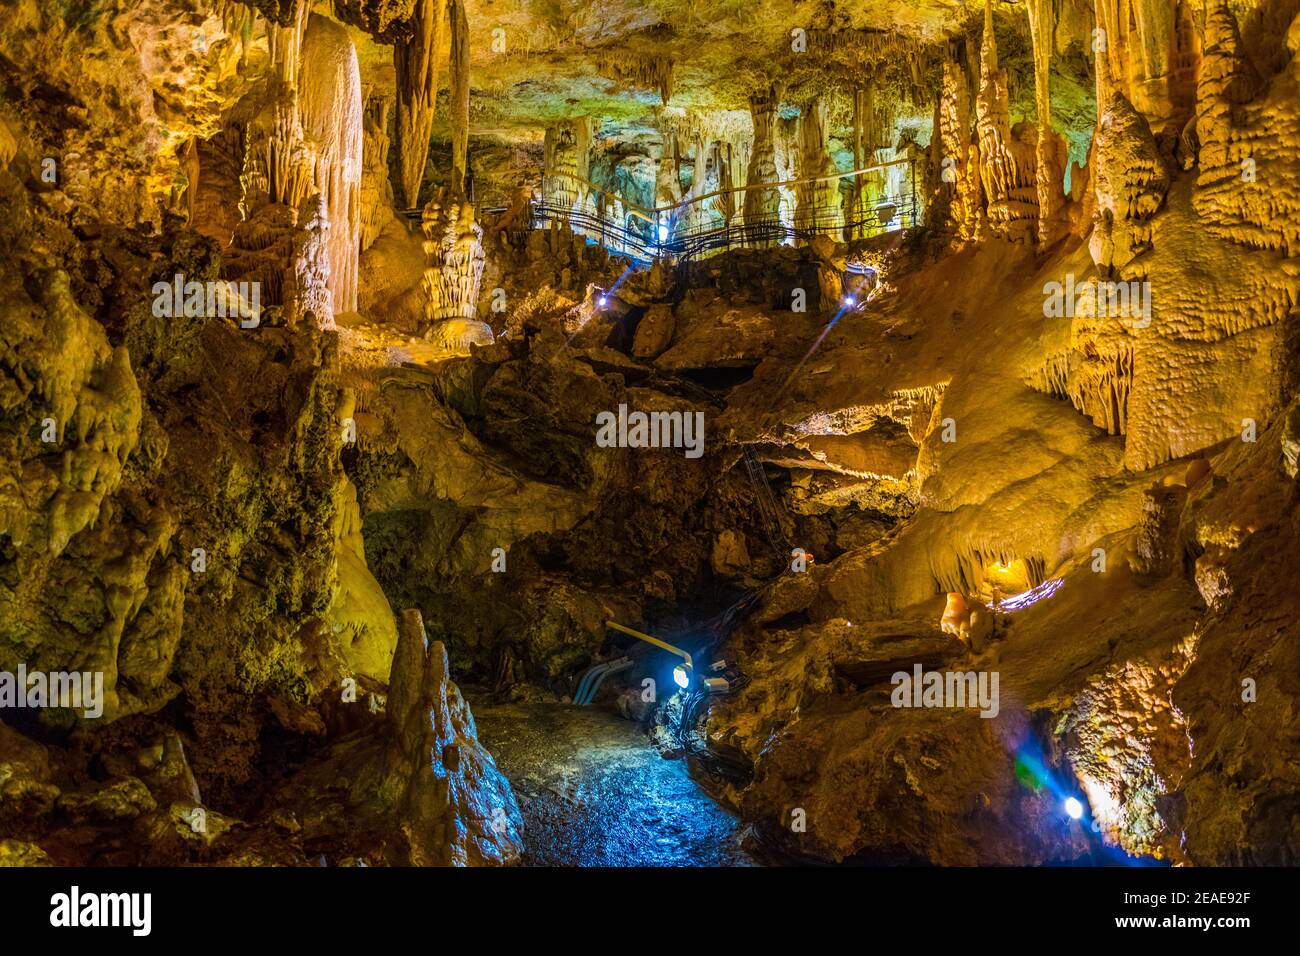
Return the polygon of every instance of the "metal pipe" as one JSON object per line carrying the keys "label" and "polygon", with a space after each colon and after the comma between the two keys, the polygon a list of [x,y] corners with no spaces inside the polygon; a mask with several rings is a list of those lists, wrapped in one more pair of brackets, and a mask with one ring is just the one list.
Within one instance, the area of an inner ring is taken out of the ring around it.
{"label": "metal pipe", "polygon": [[602,663],[589,668],[583,675],[574,693],[573,700],[575,704],[586,704],[586,691],[592,680],[598,674],[603,674],[609,667],[609,663]]}
{"label": "metal pipe", "polygon": [[588,705],[594,701],[605,679],[614,674],[620,673],[630,668],[634,662],[627,658],[623,658],[604,667],[589,688],[586,698],[581,704]]}
{"label": "metal pipe", "polygon": [[683,658],[687,668],[693,670],[693,661],[691,655],[684,650],[645,633],[627,627],[612,621],[606,621],[606,626],[639,639]]}

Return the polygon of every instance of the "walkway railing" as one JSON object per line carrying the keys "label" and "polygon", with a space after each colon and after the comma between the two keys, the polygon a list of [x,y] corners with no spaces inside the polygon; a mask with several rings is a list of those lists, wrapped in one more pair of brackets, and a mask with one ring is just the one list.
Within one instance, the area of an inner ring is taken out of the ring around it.
{"label": "walkway railing", "polygon": [[[666,257],[678,261],[693,261],[723,250],[791,245],[827,235],[839,240],[864,237],[913,227],[919,222],[920,204],[913,162],[905,159],[826,176],[742,186],[691,197],[673,205],[651,209],[629,201],[588,180],[566,174],[552,174],[544,179],[543,200],[530,202],[527,218],[518,225],[536,230],[562,223],[614,254],[645,261]],[[718,212],[701,205],[730,193],[726,208],[742,209],[744,193],[752,189],[775,191],[801,185],[855,178],[860,189],[868,176],[879,177],[891,168],[902,174],[902,186],[889,195],[876,197],[869,207],[848,212],[838,208],[746,219],[739,211],[728,221]],[[480,221],[505,211],[505,202],[486,199],[478,205]],[[420,209],[403,211],[408,218],[419,219]],[[556,194],[574,197],[571,203],[555,201]],[[704,225],[684,226],[689,218],[705,221]],[[556,188],[557,180],[565,182],[567,188]]]}

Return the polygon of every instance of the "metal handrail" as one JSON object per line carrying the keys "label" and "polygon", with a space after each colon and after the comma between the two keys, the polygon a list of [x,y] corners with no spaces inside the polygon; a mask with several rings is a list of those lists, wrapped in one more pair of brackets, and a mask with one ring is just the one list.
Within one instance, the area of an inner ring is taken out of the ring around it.
{"label": "metal handrail", "polygon": [[715,191],[698,196],[689,196],[676,203],[651,209],[632,202],[605,187],[575,174],[555,172],[546,175],[543,179],[567,179],[592,191],[617,199],[630,212],[647,221],[658,223],[664,215],[724,194],[742,193],[752,190],[767,190],[806,184],[839,180],[912,163],[910,157],[871,165],[850,171],[778,181],[741,185]]}
{"label": "metal handrail", "polygon": [[[872,210],[851,219],[842,212],[797,213],[788,221],[773,213],[756,219],[739,216],[727,221],[714,211],[709,216],[720,224],[677,228],[678,218],[659,215],[725,193],[842,179],[911,162],[900,160],[842,173],[771,183],[756,184],[715,192],[654,211],[623,200],[623,220],[587,211],[577,201],[571,206],[544,200],[530,202],[527,223],[532,228],[542,228],[553,223],[563,223],[618,255],[648,261],[665,256],[688,262],[715,249],[791,243],[831,234],[850,234],[865,229],[884,229],[897,218],[899,229],[917,226],[918,200],[913,166],[908,189],[897,195],[880,197]],[[609,196],[615,195],[583,178],[567,174],[553,174],[565,176]],[[403,210],[405,217],[419,220],[421,209]],[[895,215],[882,222],[880,209],[891,207]],[[498,208],[479,208],[479,214],[501,212]],[[658,239],[661,228],[669,233],[664,240]]]}

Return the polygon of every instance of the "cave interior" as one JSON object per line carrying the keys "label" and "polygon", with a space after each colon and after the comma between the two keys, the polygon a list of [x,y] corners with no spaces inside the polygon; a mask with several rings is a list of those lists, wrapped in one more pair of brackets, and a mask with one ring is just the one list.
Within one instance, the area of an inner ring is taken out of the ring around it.
{"label": "cave interior", "polygon": [[12,0],[0,26],[0,828],[0,866],[582,866],[831,864],[1220,866],[1300,861],[1300,501],[1300,0],[599,0]]}

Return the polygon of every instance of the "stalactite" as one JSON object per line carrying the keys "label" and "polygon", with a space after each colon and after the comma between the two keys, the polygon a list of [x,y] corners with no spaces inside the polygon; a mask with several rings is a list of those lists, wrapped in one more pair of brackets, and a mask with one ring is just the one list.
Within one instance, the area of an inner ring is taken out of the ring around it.
{"label": "stalactite", "polygon": [[[360,196],[363,155],[363,110],[360,75],[356,52],[346,29],[328,18],[312,14],[303,39],[300,100],[304,130],[316,145],[315,183],[323,201],[329,224],[329,285],[334,313],[356,311],[358,263],[361,239],[361,211]],[[332,316],[317,315],[322,324],[332,324]]]}
{"label": "stalactite", "polygon": [[[753,124],[753,139],[746,180],[747,187],[761,186],[778,181],[774,137],[774,122],[779,96],[774,87],[750,97],[750,107]],[[780,192],[775,188],[750,188],[744,193],[743,214],[745,225],[751,227],[775,221],[780,210]],[[761,246],[772,244],[770,240],[749,238],[750,244]]]}
{"label": "stalactite", "polygon": [[1121,93],[1156,130],[1181,129],[1191,114],[1194,98],[1196,67],[1199,55],[1196,35],[1190,10],[1184,0],[1096,0],[1097,51],[1098,63],[1097,81],[1098,103],[1106,103],[1115,92]]}
{"label": "stalactite", "polygon": [[346,0],[333,0],[333,11],[339,19],[363,30],[381,42],[390,43],[401,40],[404,36],[405,25],[413,16],[420,0]]}
{"label": "stalactite", "polygon": [[306,0],[293,0],[293,7],[288,19],[284,24],[269,22],[267,29],[267,41],[272,75],[283,85],[293,89],[297,89],[301,47],[305,27],[310,11],[310,3]]}
{"label": "stalactite", "polygon": [[667,105],[672,95],[675,62],[670,58],[659,56],[642,56],[620,49],[617,55],[600,55],[596,61],[596,69],[601,75],[609,77],[621,83],[655,91],[660,95],[661,105]]}
{"label": "stalactite", "polygon": [[1129,396],[1132,388],[1134,369],[1134,353],[1131,344],[1123,343],[1103,351],[1085,355],[1072,368],[1066,393],[1073,405],[1111,435],[1125,434],[1127,430]]}
{"label": "stalactite", "polygon": [[267,203],[284,203],[293,209],[314,191],[315,150],[304,134],[298,100],[298,81],[302,41],[309,11],[305,0],[298,0],[287,26],[269,24],[267,31],[270,66],[264,105],[248,125],[244,136],[245,154],[241,178],[243,189],[241,212],[246,219]]}
{"label": "stalactite", "polygon": [[408,41],[396,43],[393,50],[397,95],[397,134],[402,200],[408,208],[416,206],[427,160],[429,143],[436,104],[440,49],[449,0],[419,0],[410,23],[414,33]]}
{"label": "stalactite", "polygon": [[1074,358],[1073,348],[1065,348],[1052,353],[1025,378],[1025,385],[1044,394],[1059,398],[1069,398],[1069,380]]}
{"label": "stalactite", "polygon": [[1036,147],[1036,179],[1038,203],[1038,238],[1041,244],[1049,244],[1064,235],[1066,224],[1062,215],[1065,201],[1063,183],[1068,151],[1064,138],[1054,131],[1051,118],[1050,65],[1055,27],[1052,0],[1027,0],[1033,49],[1038,135]]}
{"label": "stalactite", "polygon": [[467,19],[464,0],[450,0],[451,43],[450,60],[449,124],[451,130],[452,158],[451,184],[455,191],[464,194],[468,167],[468,151],[470,88],[470,51]]}
{"label": "stalactite", "polygon": [[992,12],[992,0],[986,0],[984,31],[981,50],[980,85],[977,101],[977,130],[979,146],[979,165],[988,226],[993,233],[1013,241],[1026,241],[1037,234],[1038,199],[1035,171],[1035,143],[1025,141],[1025,127],[1018,128],[1016,137],[1010,129],[1007,74],[999,68]]}

